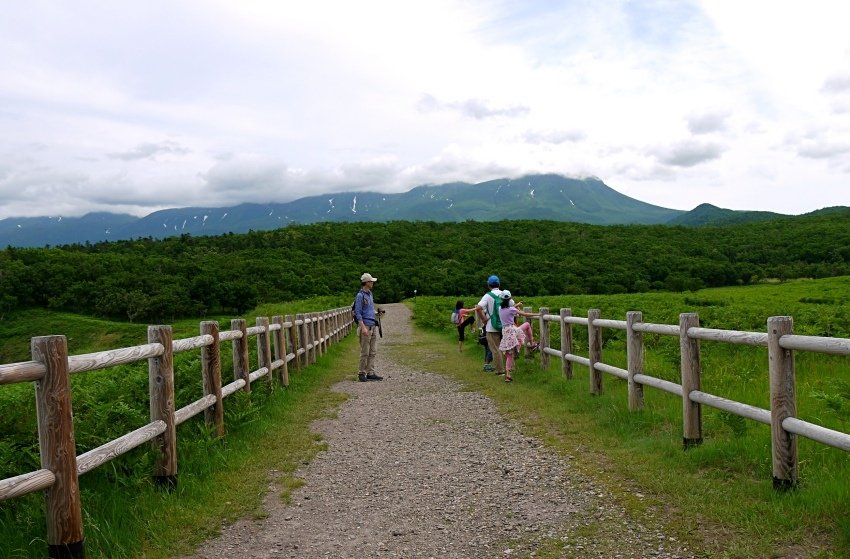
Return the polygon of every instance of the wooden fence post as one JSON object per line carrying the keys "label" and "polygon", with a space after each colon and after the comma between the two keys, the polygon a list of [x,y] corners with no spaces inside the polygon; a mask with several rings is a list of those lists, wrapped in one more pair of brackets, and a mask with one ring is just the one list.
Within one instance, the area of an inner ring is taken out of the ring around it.
{"label": "wooden fence post", "polygon": [[324,316],[323,323],[323,334],[325,338],[324,347],[326,354],[330,347],[332,340],[333,333],[332,320],[332,316],[330,312],[324,310],[323,315]]}
{"label": "wooden fence post", "polygon": [[333,312],[334,335],[333,340],[334,344],[339,343],[342,338],[342,327],[341,314],[339,309],[335,309]]}
{"label": "wooden fence post", "polygon": [[567,308],[561,308],[559,312],[560,319],[561,355],[562,372],[565,378],[569,380],[573,378],[572,362],[568,360],[567,355],[572,353],[572,325],[565,320],[571,316],[571,309]]}
{"label": "wooden fence post", "polygon": [[305,313],[304,318],[305,322],[304,327],[305,336],[304,337],[306,365],[308,366],[313,363],[313,359],[312,354],[315,350],[315,345],[313,335],[313,326],[312,313]]}
{"label": "wooden fence post", "polygon": [[272,322],[280,327],[274,331],[274,350],[275,360],[283,361],[280,367],[279,379],[284,387],[289,386],[289,382],[287,356],[288,352],[286,341],[285,331],[283,326],[284,320],[282,316],[277,315],[272,318]]}
{"label": "wooden fence post", "polygon": [[326,352],[327,349],[325,337],[326,331],[326,316],[324,312],[317,312],[316,314],[317,320],[316,325],[318,345],[318,355],[323,356]]}
{"label": "wooden fence post", "polygon": [[638,311],[629,311],[627,314],[627,351],[628,389],[629,411],[636,411],[642,410],[644,406],[644,396],[643,385],[634,380],[635,375],[643,374],[644,357],[643,334],[634,330],[634,324],[642,322],[642,312]]}
{"label": "wooden fence post", "polygon": [[233,339],[233,380],[243,379],[246,385],[241,388],[246,392],[251,392],[251,380],[249,376],[251,372],[251,366],[248,360],[248,326],[244,318],[234,318],[230,323],[230,329],[242,332],[242,337]]}
{"label": "wooden fence post", "polygon": [[216,399],[215,405],[204,410],[205,423],[209,426],[214,426],[217,437],[222,438],[225,433],[224,427],[223,402],[221,387],[221,366],[219,332],[219,325],[217,321],[205,321],[201,323],[200,331],[201,335],[211,335],[214,341],[211,345],[202,347],[201,354],[201,360],[204,395],[214,395]]}
{"label": "wooden fence post", "polygon": [[679,316],[680,335],[681,373],[683,411],[683,448],[687,449],[701,444],[703,440],[701,414],[701,405],[692,401],[689,396],[691,392],[701,390],[700,344],[698,339],[693,339],[688,336],[688,330],[693,327],[699,327],[699,316],[695,313],[683,313]]}
{"label": "wooden fence post", "polygon": [[41,467],[51,471],[55,477],[54,483],[45,490],[48,553],[51,558],[64,558],[81,559],[85,557],[81,502],[78,479],[68,363],[67,341],[65,336],[44,336],[31,338],[31,350],[32,360],[44,364],[46,371],[44,376],[35,383],[35,390]]}
{"label": "wooden fence post", "polygon": [[539,343],[539,347],[541,358],[541,368],[547,370],[549,366],[549,355],[544,350],[550,346],[549,327],[549,323],[544,318],[548,313],[548,307],[540,307],[539,312],[540,316],[539,321],[540,330],[539,335],[540,339]]}
{"label": "wooden fence post", "polygon": [[593,321],[600,318],[601,314],[599,309],[588,309],[588,346],[590,377],[590,390],[592,395],[598,395],[602,393],[602,376],[601,372],[595,369],[595,364],[602,361],[602,341],[601,330],[594,325]]}
{"label": "wooden fence post", "polygon": [[798,481],[797,437],[782,428],[782,422],[789,417],[796,417],[795,374],[794,352],[780,347],[779,341],[782,336],[793,333],[793,319],[788,316],[769,317],[767,324],[770,383],[773,485],[775,489],[787,490],[796,488]]}
{"label": "wooden fence post", "polygon": [[243,389],[246,393],[251,391],[251,385],[249,376],[250,372],[247,327],[245,319],[233,319],[231,322],[231,330],[242,331],[242,337],[233,339],[232,344],[232,349],[234,380],[244,379],[245,383]]}
{"label": "wooden fence post", "polygon": [[256,317],[256,325],[264,330],[257,335],[258,367],[268,369],[267,377],[268,386],[270,390],[274,391],[274,377],[272,369],[271,349],[269,323],[268,317]]}
{"label": "wooden fence post", "polygon": [[309,363],[309,357],[307,348],[309,343],[307,336],[307,314],[296,314],[296,320],[301,322],[298,328],[298,339],[300,348],[304,350],[299,360],[300,366],[306,367]]}
{"label": "wooden fence post", "polygon": [[337,325],[338,333],[337,342],[341,342],[341,341],[346,335],[344,309],[337,309],[336,313],[337,315]]}
{"label": "wooden fence post", "polygon": [[300,371],[301,366],[298,354],[299,345],[298,330],[298,326],[296,325],[297,315],[286,315],[285,320],[290,323],[289,334],[289,340],[294,358],[292,362],[296,371]]}
{"label": "wooden fence post", "polygon": [[161,325],[150,325],[148,329],[148,343],[160,343],[165,348],[162,356],[149,358],[150,421],[162,420],[166,426],[164,433],[153,439],[153,445],[158,454],[154,467],[154,475],[157,485],[173,489],[177,482],[177,457],[174,380],[173,361],[173,339],[171,326]]}
{"label": "wooden fence post", "polygon": [[310,314],[312,319],[311,326],[311,335],[313,343],[313,349],[311,355],[311,363],[316,363],[321,350],[321,345],[320,330],[319,326],[320,322],[320,313],[315,312]]}

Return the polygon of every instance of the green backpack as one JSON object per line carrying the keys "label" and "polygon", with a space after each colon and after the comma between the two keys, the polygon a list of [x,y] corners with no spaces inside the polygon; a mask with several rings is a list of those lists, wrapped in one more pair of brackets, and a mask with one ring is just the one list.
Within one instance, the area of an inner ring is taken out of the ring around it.
{"label": "green backpack", "polygon": [[501,302],[501,298],[497,296],[491,291],[487,293],[494,299],[494,311],[490,317],[490,323],[493,328],[497,331],[502,331],[502,324],[500,319],[499,310]]}

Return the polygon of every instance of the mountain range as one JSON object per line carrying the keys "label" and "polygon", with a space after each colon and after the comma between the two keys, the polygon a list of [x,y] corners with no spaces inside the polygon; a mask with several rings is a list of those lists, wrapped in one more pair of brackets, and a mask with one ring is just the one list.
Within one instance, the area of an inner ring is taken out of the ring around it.
{"label": "mountain range", "polygon": [[463,182],[418,186],[404,193],[348,192],[310,196],[283,203],[244,203],[236,206],[216,208],[188,207],[161,210],[140,218],[128,214],[92,213],[76,218],[58,217],[7,218],[0,221],[0,246],[36,247],[140,238],[161,238],[186,234],[197,236],[277,229],[293,223],[303,224],[322,222],[382,222],[399,220],[448,222],[469,220],[482,221],[529,219],[564,221],[606,225],[619,224],[719,225],[782,218],[786,215],[769,212],[735,211],[704,204],[688,212],[649,204],[621,194],[596,178],[575,179],[553,174],[527,176],[517,179],[499,179],[473,184]]}

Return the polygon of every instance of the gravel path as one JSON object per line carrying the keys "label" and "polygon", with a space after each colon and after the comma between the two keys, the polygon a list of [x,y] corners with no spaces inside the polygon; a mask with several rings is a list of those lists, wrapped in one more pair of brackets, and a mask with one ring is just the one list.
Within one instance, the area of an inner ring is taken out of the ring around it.
{"label": "gravel path", "polygon": [[385,337],[379,341],[377,367],[385,382],[341,382],[334,389],[353,395],[339,410],[338,419],[317,421],[313,428],[325,438],[328,448],[295,474],[307,483],[293,493],[290,506],[282,503],[273,484],[265,503],[269,516],[262,520],[243,520],[224,528],[221,536],[203,545],[194,559],[295,557],[302,558],[467,558],[510,557],[684,558],[694,556],[680,543],[658,531],[644,528],[640,519],[632,518],[601,488],[571,467],[569,462],[533,438],[523,435],[515,422],[503,418],[488,397],[465,391],[454,380],[392,363],[384,348],[410,339],[410,312],[404,305],[386,305]]}

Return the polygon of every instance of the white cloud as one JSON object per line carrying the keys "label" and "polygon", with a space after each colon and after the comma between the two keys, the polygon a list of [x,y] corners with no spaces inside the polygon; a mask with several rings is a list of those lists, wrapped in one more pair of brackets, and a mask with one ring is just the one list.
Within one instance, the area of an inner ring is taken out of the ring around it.
{"label": "white cloud", "polygon": [[143,3],[105,4],[88,0],[66,4],[37,1],[5,4],[0,28],[0,190],[0,218],[62,212],[69,216],[106,208],[142,214],[168,206],[204,206],[286,200],[305,195],[346,190],[401,191],[423,183],[484,180],[530,172],[554,172],[573,176],[594,175],[630,196],[663,206],[688,209],[706,201],[719,206],[799,213],[827,205],[850,205],[846,191],[850,137],[850,40],[844,29],[850,6],[818,0],[801,5],[769,2],[695,1],[506,2],[502,0],[406,2],[320,0],[309,2],[155,0]]}
{"label": "white cloud", "polygon": [[716,159],[722,155],[724,148],[720,145],[715,143],[690,140],[686,140],[658,150],[654,153],[662,163],[673,166],[682,167],[690,167]]}
{"label": "white cloud", "polygon": [[719,132],[726,129],[726,120],[729,115],[724,112],[710,112],[695,115],[691,115],[688,119],[688,128],[691,133],[696,134],[708,134],[714,132]]}
{"label": "white cloud", "polygon": [[144,159],[153,159],[160,155],[169,155],[167,154],[182,155],[188,153],[189,150],[180,146],[174,142],[165,141],[157,143],[144,143],[140,144],[130,151],[106,154],[108,158],[130,161]]}

